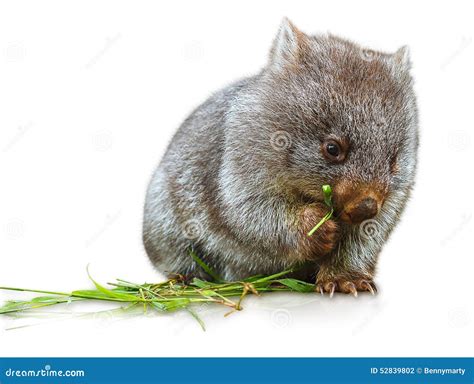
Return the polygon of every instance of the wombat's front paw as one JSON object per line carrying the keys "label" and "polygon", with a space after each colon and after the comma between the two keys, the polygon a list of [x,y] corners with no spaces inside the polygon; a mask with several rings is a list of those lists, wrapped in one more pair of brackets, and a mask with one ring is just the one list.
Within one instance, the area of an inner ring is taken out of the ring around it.
{"label": "wombat's front paw", "polygon": [[332,297],[335,292],[349,293],[357,297],[357,291],[367,291],[374,295],[377,291],[376,285],[371,278],[363,279],[365,278],[359,278],[353,279],[345,277],[337,278],[319,278],[319,275],[316,284],[316,290],[322,294],[327,293]]}
{"label": "wombat's front paw", "polygon": [[327,214],[327,207],[316,205],[311,205],[304,208],[301,217],[301,228],[303,239],[303,247],[307,249],[309,253],[318,256],[323,256],[331,252],[336,246],[339,239],[339,228],[337,224],[334,220],[328,220],[323,224],[310,236],[308,236],[309,231]]}

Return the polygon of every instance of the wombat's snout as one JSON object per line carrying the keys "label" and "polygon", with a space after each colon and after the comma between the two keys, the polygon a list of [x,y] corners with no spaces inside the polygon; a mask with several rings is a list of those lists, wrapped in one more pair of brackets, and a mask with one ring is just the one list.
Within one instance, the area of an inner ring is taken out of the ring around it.
{"label": "wombat's snout", "polygon": [[370,197],[366,197],[361,200],[354,203],[348,204],[344,209],[342,217],[343,218],[347,219],[352,223],[356,224],[374,217],[378,212],[378,203],[374,198]]}
{"label": "wombat's snout", "polygon": [[347,183],[342,182],[336,186],[335,191],[336,205],[339,216],[342,221],[352,224],[358,224],[364,221],[372,218],[376,216],[380,210],[384,201],[385,195],[385,189],[383,186],[374,184],[368,185],[359,185],[355,186]]}

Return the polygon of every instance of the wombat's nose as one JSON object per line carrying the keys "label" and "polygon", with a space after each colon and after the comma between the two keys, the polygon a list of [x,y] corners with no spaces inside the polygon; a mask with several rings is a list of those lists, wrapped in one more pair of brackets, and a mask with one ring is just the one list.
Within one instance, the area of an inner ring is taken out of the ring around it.
{"label": "wombat's nose", "polygon": [[376,200],[369,197],[362,200],[355,204],[351,205],[344,210],[344,212],[350,219],[352,223],[356,224],[373,217],[378,213],[378,205]]}

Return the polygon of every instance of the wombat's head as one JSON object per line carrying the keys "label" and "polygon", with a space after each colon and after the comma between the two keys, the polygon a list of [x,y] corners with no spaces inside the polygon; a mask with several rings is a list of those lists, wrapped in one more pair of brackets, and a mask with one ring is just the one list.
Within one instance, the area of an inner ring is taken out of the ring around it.
{"label": "wombat's head", "polygon": [[258,112],[253,118],[255,126],[259,126],[269,140],[274,151],[269,155],[275,168],[275,175],[304,199],[321,199],[321,185],[331,183],[336,209],[344,221],[357,223],[375,216],[391,194],[399,190],[408,190],[413,182],[418,141],[416,104],[409,69],[410,65],[407,50],[404,46],[392,55],[364,49],[353,43],[333,36],[307,36],[285,19],[271,50],[269,63],[260,76],[260,89],[255,96]]}

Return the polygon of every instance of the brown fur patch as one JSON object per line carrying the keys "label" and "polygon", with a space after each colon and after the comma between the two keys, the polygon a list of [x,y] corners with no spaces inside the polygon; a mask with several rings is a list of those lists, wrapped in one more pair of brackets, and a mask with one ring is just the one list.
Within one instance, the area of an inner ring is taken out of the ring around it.
{"label": "brown fur patch", "polygon": [[297,224],[299,233],[299,238],[296,250],[294,252],[294,258],[300,260],[312,260],[319,259],[328,254],[334,249],[339,238],[339,228],[336,222],[332,220],[325,222],[312,236],[308,236],[308,232],[327,214],[327,207],[321,204],[311,204],[301,209]]}
{"label": "brown fur patch", "polygon": [[333,190],[333,199],[336,209],[336,216],[347,222],[350,222],[350,218],[348,214],[365,198],[373,198],[377,203],[377,208],[379,212],[386,197],[387,189],[386,185],[374,182],[375,183],[356,183],[346,179],[347,180],[342,180],[336,183]]}

